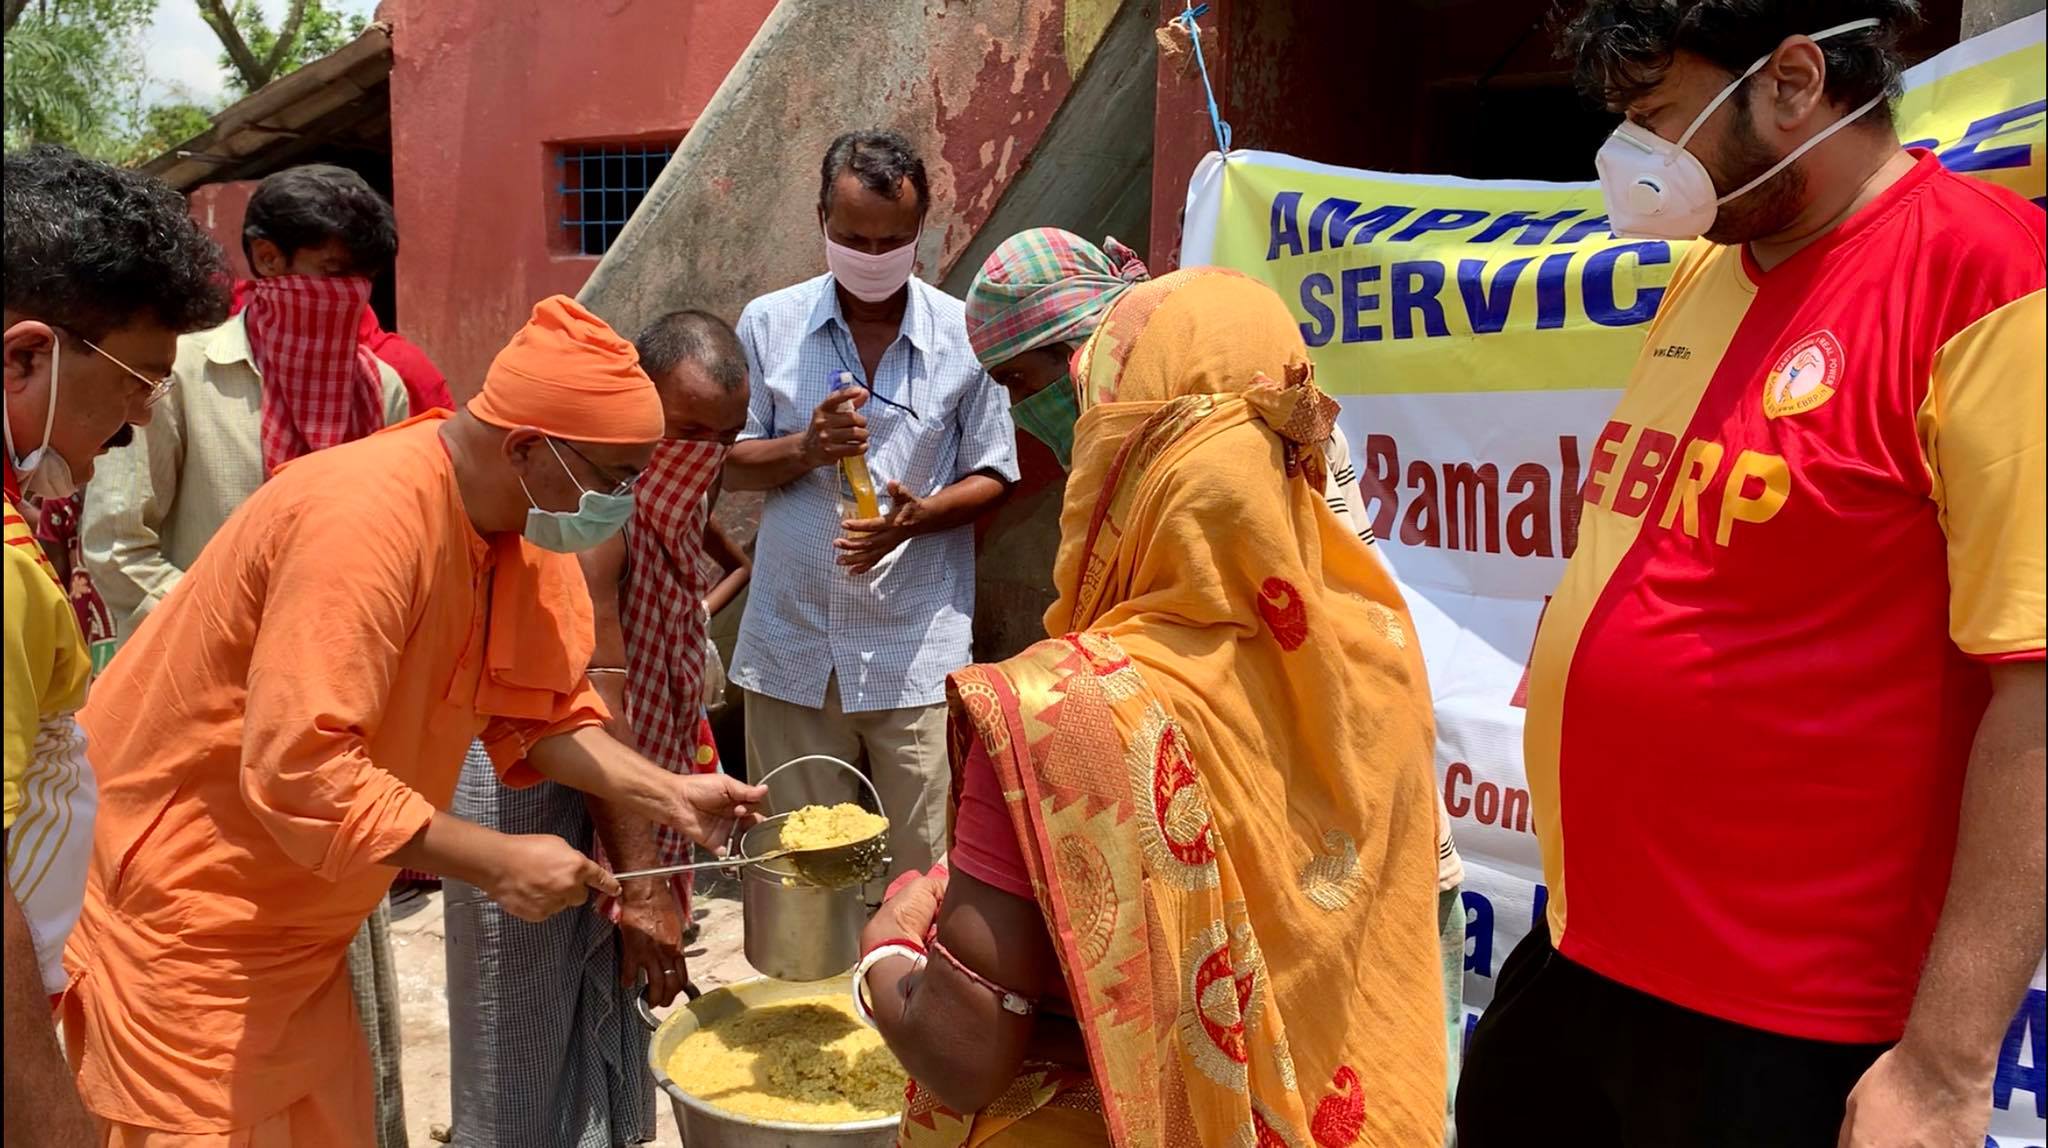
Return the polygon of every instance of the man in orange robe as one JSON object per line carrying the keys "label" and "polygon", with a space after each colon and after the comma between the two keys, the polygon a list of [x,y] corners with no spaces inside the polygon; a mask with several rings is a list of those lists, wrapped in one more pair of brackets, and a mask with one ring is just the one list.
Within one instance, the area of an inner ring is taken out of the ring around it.
{"label": "man in orange robe", "polygon": [[174,1148],[361,1146],[374,1143],[370,1062],[353,1014],[344,951],[401,866],[461,878],[524,918],[538,920],[618,884],[560,837],[502,835],[444,813],[470,741],[481,737],[508,785],[551,779],[599,796],[711,846],[761,793],[720,775],[679,776],[655,766],[601,731],[606,712],[584,676],[593,641],[590,601],[573,550],[599,543],[630,516],[632,484],[664,432],[662,405],[629,344],[568,298],[543,301],[463,412],[431,412],[372,437],[293,461],[237,511],[101,680],[82,715],[102,796],[85,911],[68,949],[64,1025],[82,1099],[107,1125],[106,1144]]}

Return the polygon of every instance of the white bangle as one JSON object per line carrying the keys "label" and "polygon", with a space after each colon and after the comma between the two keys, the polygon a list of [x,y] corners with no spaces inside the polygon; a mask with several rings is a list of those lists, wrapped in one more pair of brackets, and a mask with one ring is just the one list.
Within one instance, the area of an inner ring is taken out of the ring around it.
{"label": "white bangle", "polygon": [[851,989],[853,1008],[857,1019],[872,1030],[877,1028],[871,1009],[864,995],[866,976],[871,969],[884,960],[894,957],[902,957],[912,960],[915,969],[922,967],[926,959],[925,954],[907,944],[891,943],[879,946],[861,959],[855,967],[852,976]]}

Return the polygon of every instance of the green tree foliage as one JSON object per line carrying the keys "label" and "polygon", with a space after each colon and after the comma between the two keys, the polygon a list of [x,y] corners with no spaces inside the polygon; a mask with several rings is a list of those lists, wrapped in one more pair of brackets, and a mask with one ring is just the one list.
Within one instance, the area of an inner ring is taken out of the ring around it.
{"label": "green tree foliage", "polygon": [[156,0],[7,0],[4,67],[5,145],[10,148],[37,142],[60,142],[104,159],[125,159],[131,145],[129,124],[139,111],[143,68],[137,40],[154,12]]}
{"label": "green tree foliage", "polygon": [[183,101],[152,105],[142,112],[134,136],[127,149],[126,162],[140,164],[206,131],[210,125],[210,112],[196,102]]}
{"label": "green tree foliage", "polygon": [[[206,130],[213,111],[180,91],[164,102],[144,107],[142,90],[146,69],[140,42],[161,0],[5,0],[5,146],[10,149],[36,142],[60,142],[89,155],[118,162],[140,163]],[[166,0],[194,6],[222,43],[221,65],[232,100],[346,45],[364,30],[368,17],[341,12],[337,0],[285,0],[280,18],[273,26],[256,0]]]}

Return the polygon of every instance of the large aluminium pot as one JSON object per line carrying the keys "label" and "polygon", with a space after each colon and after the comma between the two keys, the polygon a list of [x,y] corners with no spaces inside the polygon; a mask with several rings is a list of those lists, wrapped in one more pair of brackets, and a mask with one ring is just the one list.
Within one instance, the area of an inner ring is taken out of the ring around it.
{"label": "large aluminium pot", "polygon": [[[666,1065],[678,1044],[700,1027],[743,1009],[766,1007],[831,991],[849,992],[850,980],[842,976],[829,983],[800,984],[755,977],[706,994],[677,1009],[657,1025],[649,1049],[650,1068],[661,1089],[670,1096],[685,1148],[887,1148],[895,1144],[899,1118],[894,1115],[873,1120],[827,1124],[803,1124],[759,1119],[720,1110],[688,1092],[667,1074]],[[642,1006],[641,1016],[653,1026],[655,1018]]]}

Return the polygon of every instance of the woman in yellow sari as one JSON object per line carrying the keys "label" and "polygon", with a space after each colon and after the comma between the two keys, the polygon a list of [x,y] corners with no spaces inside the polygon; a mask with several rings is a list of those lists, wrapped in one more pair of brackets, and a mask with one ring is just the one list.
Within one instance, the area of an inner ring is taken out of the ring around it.
{"label": "woman in yellow sari", "polygon": [[1296,323],[1272,291],[1234,272],[1199,268],[1129,288],[1073,359],[1078,420],[1047,632],[1056,636],[1001,664],[971,666],[951,679],[956,815],[949,872],[920,878],[891,898],[866,931],[861,985],[877,1026],[914,1079],[899,1143],[926,1146],[1200,1145],[1204,1148],[1434,1148],[1443,1137],[1445,1044],[1436,927],[1436,843],[1429,692],[1409,616],[1383,565],[1323,505],[1320,449],[1336,408],[1316,387]]}

